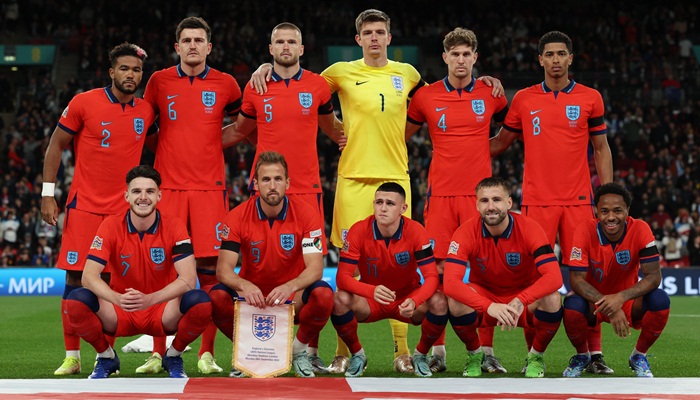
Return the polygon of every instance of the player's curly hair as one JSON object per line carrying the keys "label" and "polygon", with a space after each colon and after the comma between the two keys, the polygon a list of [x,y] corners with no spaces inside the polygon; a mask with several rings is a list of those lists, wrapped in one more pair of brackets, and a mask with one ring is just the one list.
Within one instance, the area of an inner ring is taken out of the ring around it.
{"label": "player's curly hair", "polygon": [[110,51],[108,55],[112,68],[116,67],[117,59],[124,56],[133,56],[139,58],[144,62],[148,55],[145,50],[138,46],[129,42],[125,42],[116,46]]}
{"label": "player's curly hair", "polygon": [[386,25],[387,34],[390,32],[390,19],[388,15],[382,11],[375,9],[367,9],[360,13],[356,19],[355,24],[358,36],[360,34],[363,24],[367,22],[384,22]]}
{"label": "player's curly hair", "polygon": [[161,177],[158,171],[154,168],[148,165],[140,165],[133,168],[127,173],[126,178],[126,182],[128,186],[132,180],[141,177],[151,179],[155,182],[159,188],[162,182]]}
{"label": "player's curly hair", "polygon": [[612,194],[618,195],[622,197],[628,209],[630,207],[632,199],[631,195],[627,189],[621,185],[615,182],[611,182],[603,185],[596,190],[594,197],[594,201],[596,205],[598,204],[600,199],[603,195]]}
{"label": "player's curly hair", "polygon": [[207,37],[207,42],[211,42],[211,30],[208,24],[203,18],[191,16],[184,19],[179,23],[176,29],[176,42],[179,42],[180,36],[184,29],[204,29],[206,33]]}
{"label": "player's curly hair", "polygon": [[475,33],[471,30],[458,27],[446,35],[443,41],[443,46],[445,53],[449,52],[453,48],[458,45],[465,45],[472,48],[472,50],[475,54],[477,52],[478,42]]}
{"label": "player's curly hair", "polygon": [[543,54],[545,45],[551,43],[564,43],[566,46],[569,53],[573,55],[573,47],[571,38],[566,34],[560,31],[550,31],[542,36],[539,41],[538,46],[538,54],[541,55]]}

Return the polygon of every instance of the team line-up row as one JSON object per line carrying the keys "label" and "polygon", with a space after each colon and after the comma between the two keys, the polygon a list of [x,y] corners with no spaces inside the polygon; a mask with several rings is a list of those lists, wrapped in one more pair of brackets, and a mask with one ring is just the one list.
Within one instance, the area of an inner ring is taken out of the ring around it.
{"label": "team line-up row", "polygon": [[[73,141],[76,157],[58,266],[68,272],[62,307],[66,357],[55,375],[80,373],[80,338],[95,346],[99,358],[91,377],[108,377],[120,364],[104,332],[123,337],[145,332],[154,336],[154,356],[136,372],[169,371],[171,376],[185,376],[180,352],[201,333],[198,369],[203,373],[222,372],[212,356],[216,326],[231,337],[232,298],[239,295],[255,306],[272,306],[295,296],[299,328],[293,344],[293,367],[300,377],[325,371],[316,353],[318,333],[329,317],[339,333],[338,354],[330,369],[359,377],[367,361],[356,334],[356,324],[391,317],[396,347],[394,369],[426,376],[444,368],[444,331],[448,319],[468,348],[467,377],[502,369],[492,350],[493,325],[524,326],[529,350],[526,376],[544,375],[543,353],[563,318],[575,326],[569,335],[577,352],[564,374],[577,377],[585,369],[610,373],[602,358],[599,321],[611,321],[617,334],[626,337],[630,326],[643,328],[629,364],[639,376],[652,376],[645,354],[666,323],[669,300],[656,290],[660,276],[653,238],[645,242],[644,223],[627,218],[629,194],[614,185],[601,96],[597,91],[569,79],[568,70],[574,59],[571,38],[559,31],[541,36],[537,53],[546,76],[543,82],[518,92],[509,105],[498,79],[472,77],[478,43],[473,31],[457,27],[443,39],[447,77],[427,86],[413,66],[386,58],[391,37],[389,16],[373,8],[360,13],[355,22],[362,59],[334,64],[318,75],[299,67],[303,50],[301,30],[289,22],[273,28],[269,48],[274,64],[261,66],[243,93],[232,77],[205,64],[212,47],[210,26],[200,17],[187,17],[177,26],[175,48],[181,62],[151,75],[142,100],[134,96],[142,77],[146,51],[127,42],[110,51],[112,85],[76,95],[61,116],[45,155],[41,216],[55,225],[58,211],[53,192],[62,149]],[[330,243],[342,249],[335,294],[319,280],[326,248],[316,140],[318,126],[341,147]],[[424,227],[400,214],[410,214],[410,184],[405,141],[423,125],[428,127],[433,149]],[[251,188],[257,195],[228,213],[222,148],[246,139],[257,145]],[[523,215],[508,213],[511,202],[507,184],[491,175],[491,160],[517,139],[524,141]],[[552,248],[559,235],[563,264],[570,267],[574,293],[562,305],[557,290],[562,280]],[[600,221],[596,224],[586,148],[592,142],[597,172],[605,190],[596,199]],[[423,334],[413,357],[409,357],[405,323],[421,323]],[[144,142],[156,151],[155,168],[137,167]],[[334,115],[330,95],[337,92],[343,112],[342,122]],[[459,286],[468,262],[472,269],[468,291]],[[588,223],[595,234],[583,248],[586,235],[575,231]],[[489,141],[491,120],[503,125],[497,135]],[[177,332],[173,345],[166,349],[164,335]],[[225,115],[236,118],[236,123],[220,128]],[[100,272],[112,272],[109,285],[100,279]],[[415,269],[420,268],[426,281],[420,286]],[[645,277],[636,284],[636,271],[641,267]],[[241,273],[232,272],[240,257]]]}

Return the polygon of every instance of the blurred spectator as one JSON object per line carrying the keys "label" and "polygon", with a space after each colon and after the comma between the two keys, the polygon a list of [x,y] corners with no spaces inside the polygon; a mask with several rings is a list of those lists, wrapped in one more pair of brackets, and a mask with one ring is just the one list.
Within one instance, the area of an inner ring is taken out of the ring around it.
{"label": "blurred spectator", "polygon": [[675,261],[679,261],[682,257],[684,248],[681,240],[679,236],[677,231],[672,230],[663,237],[662,242],[664,249],[663,254],[666,261],[670,264]]}

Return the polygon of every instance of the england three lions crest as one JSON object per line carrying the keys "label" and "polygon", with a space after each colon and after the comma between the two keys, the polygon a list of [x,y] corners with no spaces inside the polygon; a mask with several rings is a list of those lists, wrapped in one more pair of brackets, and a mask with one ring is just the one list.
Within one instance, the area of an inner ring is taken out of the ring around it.
{"label": "england three lions crest", "polygon": [[516,267],[520,265],[521,261],[521,257],[520,253],[511,252],[507,252],[509,253],[506,253],[506,263],[511,267]]}
{"label": "england three lions crest", "polygon": [[409,262],[411,258],[409,252],[406,251],[395,254],[395,258],[398,264],[402,266],[405,266]]}
{"label": "england three lions crest", "polygon": [[78,261],[78,252],[74,251],[69,251],[67,252],[66,261],[71,265],[75,265]]}
{"label": "england three lions crest", "polygon": [[624,250],[624,251],[620,251],[615,253],[616,260],[618,264],[623,265],[628,264],[631,260],[630,250]]}
{"label": "england three lions crest", "polygon": [[566,114],[567,118],[571,121],[575,121],[579,119],[580,115],[580,106],[567,105],[566,108]]}
{"label": "england three lions crest", "polygon": [[216,92],[210,91],[202,91],[202,103],[207,107],[211,107],[215,105],[216,101]]}
{"label": "england three lions crest", "polygon": [[274,335],[276,330],[276,316],[272,315],[257,314],[253,314],[252,325],[252,331],[255,338],[261,341],[267,341],[271,339]]}
{"label": "england three lions crest", "polygon": [[399,76],[391,76],[392,84],[393,87],[398,91],[402,91],[404,88],[403,78]]}
{"label": "england three lions crest", "polygon": [[485,104],[484,100],[472,100],[472,108],[473,112],[477,115],[483,115],[485,112]]}
{"label": "england three lions crest", "polygon": [[289,251],[293,249],[295,245],[295,234],[281,234],[280,237],[280,244],[282,248],[286,251]]}
{"label": "england three lions crest", "polygon": [[300,105],[305,108],[308,109],[312,106],[313,102],[313,97],[311,93],[305,92],[300,92],[298,95]]}
{"label": "england three lions crest", "polygon": [[150,257],[152,261],[156,264],[162,264],[165,260],[165,253],[164,248],[160,247],[155,247],[150,249]]}
{"label": "england three lions crest", "polygon": [[144,131],[145,127],[145,123],[143,118],[134,118],[133,122],[134,124],[134,131],[139,135],[141,135]]}

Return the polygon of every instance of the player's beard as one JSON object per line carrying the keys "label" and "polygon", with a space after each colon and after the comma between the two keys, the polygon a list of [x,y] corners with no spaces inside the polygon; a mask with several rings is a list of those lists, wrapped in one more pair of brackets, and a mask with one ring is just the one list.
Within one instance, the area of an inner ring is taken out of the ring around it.
{"label": "player's beard", "polygon": [[116,81],[115,79],[114,84],[114,86],[121,92],[125,94],[129,94],[130,95],[135,93],[138,87],[138,84],[134,83],[133,89],[129,89],[125,88],[122,82]]}
{"label": "player's beard", "polygon": [[299,56],[291,56],[293,57],[287,59],[283,58],[280,56],[275,56],[274,59],[275,63],[281,66],[286,67],[291,67],[295,65],[299,62]]}
{"label": "player's beard", "polygon": [[500,211],[495,215],[487,211],[487,213],[481,216],[485,224],[489,226],[497,226],[505,219],[507,215],[507,211]]}
{"label": "player's beard", "polygon": [[[262,200],[268,205],[272,207],[276,207],[278,205],[282,202],[284,196],[282,195],[278,192],[269,192],[262,196],[261,195]],[[277,195],[277,197],[271,197],[270,194],[273,193]]]}

